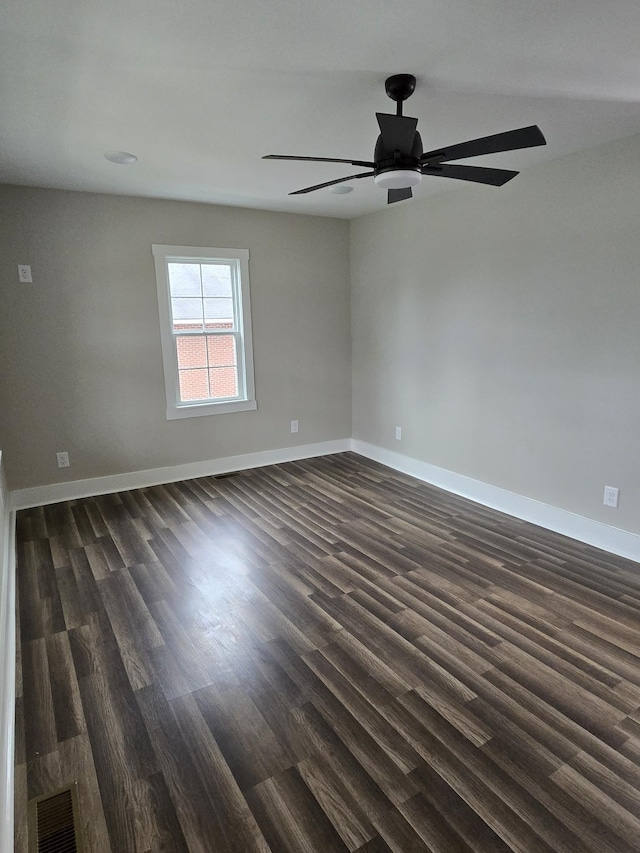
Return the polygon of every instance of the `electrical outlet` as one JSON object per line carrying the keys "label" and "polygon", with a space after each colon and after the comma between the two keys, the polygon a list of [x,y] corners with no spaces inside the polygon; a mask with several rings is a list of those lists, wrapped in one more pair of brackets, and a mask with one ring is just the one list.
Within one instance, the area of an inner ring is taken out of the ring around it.
{"label": "electrical outlet", "polygon": [[31,283],[33,282],[31,269],[31,265],[18,265],[18,279],[20,283]]}
{"label": "electrical outlet", "polygon": [[396,440],[401,441],[402,439],[402,427],[400,426],[396,426],[395,429],[395,436]]}
{"label": "electrical outlet", "polygon": [[604,505],[614,508],[618,507],[619,490],[617,487],[605,486],[604,491]]}
{"label": "electrical outlet", "polygon": [[63,468],[70,467],[69,455],[68,452],[56,452],[57,463],[59,468]]}
{"label": "electrical outlet", "polygon": [[299,424],[298,420],[291,420],[290,427],[291,434],[298,433],[299,429]]}

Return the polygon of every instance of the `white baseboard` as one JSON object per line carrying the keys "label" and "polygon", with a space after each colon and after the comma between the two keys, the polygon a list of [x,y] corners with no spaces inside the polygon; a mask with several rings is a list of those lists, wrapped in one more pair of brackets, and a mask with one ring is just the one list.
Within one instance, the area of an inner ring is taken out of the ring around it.
{"label": "white baseboard", "polygon": [[347,438],[179,465],[16,490],[10,496],[12,509],[20,509],[182,480],[224,473],[343,452],[350,450],[428,483],[497,510],[610,552],[640,562],[640,536],[509,491],[360,440]]}
{"label": "white baseboard", "polygon": [[351,450],[351,440],[347,438],[318,443],[258,452],[192,463],[61,483],[16,490],[11,493],[11,505],[14,510],[139,488],[207,476],[212,476],[235,471],[343,452]]}
{"label": "white baseboard", "polygon": [[612,553],[640,562],[640,536],[503,489],[357,439],[352,439],[351,445],[354,452],[423,481],[491,508]]}
{"label": "white baseboard", "polygon": [[2,507],[0,537],[0,850],[9,851],[14,849],[14,755],[15,733],[15,669],[16,663],[15,624],[15,514],[8,512],[4,499],[6,495],[6,491],[0,500]]}

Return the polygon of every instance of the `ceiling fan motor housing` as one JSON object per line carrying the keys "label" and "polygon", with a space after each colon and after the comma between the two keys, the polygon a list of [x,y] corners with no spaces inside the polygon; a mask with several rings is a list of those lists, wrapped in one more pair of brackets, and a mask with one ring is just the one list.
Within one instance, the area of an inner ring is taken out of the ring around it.
{"label": "ceiling fan motor housing", "polygon": [[374,157],[375,166],[374,171],[374,180],[376,185],[389,189],[395,189],[412,187],[418,185],[422,178],[420,158],[423,152],[422,141],[419,132],[416,131],[410,155],[403,155],[398,151],[390,151],[385,149],[382,134],[378,136],[375,148]]}

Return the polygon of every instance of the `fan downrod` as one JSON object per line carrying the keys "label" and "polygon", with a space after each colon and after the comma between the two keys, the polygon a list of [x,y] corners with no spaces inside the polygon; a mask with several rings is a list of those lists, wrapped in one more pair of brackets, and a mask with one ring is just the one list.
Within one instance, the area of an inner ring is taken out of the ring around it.
{"label": "fan downrod", "polygon": [[410,74],[397,74],[386,79],[385,84],[385,90],[388,97],[397,102],[397,115],[402,117],[402,103],[406,100],[413,94],[416,84],[416,77]]}

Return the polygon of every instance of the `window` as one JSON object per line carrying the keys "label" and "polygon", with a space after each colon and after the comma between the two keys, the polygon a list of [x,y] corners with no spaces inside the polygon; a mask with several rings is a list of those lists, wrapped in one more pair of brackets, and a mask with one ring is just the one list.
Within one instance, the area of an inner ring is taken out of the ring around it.
{"label": "window", "polygon": [[254,389],[249,290],[248,251],[243,249],[213,249],[152,245],[155,260],[164,370],[167,400],[167,418],[171,419],[253,409],[257,408]]}

